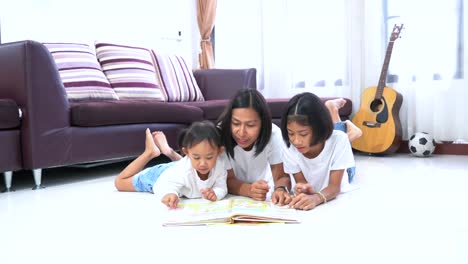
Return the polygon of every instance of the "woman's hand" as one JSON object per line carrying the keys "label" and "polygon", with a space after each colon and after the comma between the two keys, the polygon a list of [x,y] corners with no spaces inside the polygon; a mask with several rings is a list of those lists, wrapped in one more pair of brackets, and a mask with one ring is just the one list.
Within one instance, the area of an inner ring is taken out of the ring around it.
{"label": "woman's hand", "polygon": [[295,194],[299,194],[302,193],[306,194],[310,194],[310,195],[315,193],[315,189],[314,188],[311,184],[305,183],[296,183],[295,188],[294,187]]}
{"label": "woman's hand", "polygon": [[179,201],[179,199],[178,195],[173,193],[168,193],[170,194],[166,194],[162,199],[161,202],[167,206],[168,207],[172,209],[176,209]]}
{"label": "woman's hand", "polygon": [[200,190],[201,195],[202,193],[203,198],[212,201],[216,201],[217,199],[217,197],[215,193],[212,188],[204,188]]}
{"label": "woman's hand", "polygon": [[276,189],[275,189],[272,195],[272,203],[283,206],[281,205],[286,205],[290,203],[292,199],[291,195],[283,188],[278,188]]}
{"label": "woman's hand", "polygon": [[301,193],[293,197],[291,201],[288,205],[291,208],[293,208],[301,210],[310,210],[314,208],[321,203],[321,198],[316,194],[311,194],[313,195]]}
{"label": "woman's hand", "polygon": [[255,182],[250,185],[250,197],[254,199],[254,200],[265,201],[266,199],[266,194],[268,193],[269,189],[270,188],[265,180],[260,180]]}

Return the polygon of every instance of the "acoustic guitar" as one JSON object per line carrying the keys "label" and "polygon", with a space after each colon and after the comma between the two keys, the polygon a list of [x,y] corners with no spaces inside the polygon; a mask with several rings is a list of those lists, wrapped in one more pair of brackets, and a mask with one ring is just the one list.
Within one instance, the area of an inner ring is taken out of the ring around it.
{"label": "acoustic guitar", "polygon": [[351,121],[363,131],[362,136],[351,143],[354,150],[372,154],[387,154],[395,152],[399,148],[401,141],[402,131],[399,114],[403,99],[402,95],[392,88],[386,86],[386,81],[391,54],[395,40],[399,38],[400,33],[403,27],[403,23],[399,26],[395,25],[393,29],[387,49],[385,58],[377,87],[372,87],[366,88],[362,94],[360,108]]}

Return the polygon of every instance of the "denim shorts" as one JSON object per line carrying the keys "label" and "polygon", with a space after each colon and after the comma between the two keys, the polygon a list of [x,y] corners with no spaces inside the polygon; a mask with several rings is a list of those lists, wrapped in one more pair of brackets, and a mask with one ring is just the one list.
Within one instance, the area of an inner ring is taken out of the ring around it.
{"label": "denim shorts", "polygon": [[334,124],[334,130],[337,130],[342,131],[346,133],[347,131],[347,127],[345,122],[338,122]]}
{"label": "denim shorts", "polygon": [[[356,173],[356,166],[349,168],[345,171],[347,171],[349,183],[351,183],[352,182],[354,177]],[[347,127],[345,122],[338,122],[334,124],[334,129],[342,131],[346,133],[347,131]]]}
{"label": "denim shorts", "polygon": [[149,168],[147,168],[136,174],[132,179],[132,184],[136,191],[141,192],[148,192],[153,193],[153,187],[157,180],[164,171],[169,168],[175,164],[174,162],[170,162],[170,163],[159,164]]}

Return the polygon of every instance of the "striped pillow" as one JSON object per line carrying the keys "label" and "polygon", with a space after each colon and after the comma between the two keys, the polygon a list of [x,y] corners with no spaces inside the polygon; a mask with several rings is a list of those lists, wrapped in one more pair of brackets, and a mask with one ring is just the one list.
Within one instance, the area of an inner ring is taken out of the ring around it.
{"label": "striped pillow", "polygon": [[203,95],[194,77],[191,69],[187,65],[185,61],[181,56],[160,54],[151,50],[153,56],[156,62],[156,69],[159,71],[165,92],[167,96],[167,101],[178,101],[182,102],[189,101],[204,101]]}
{"label": "striped pillow", "polygon": [[108,43],[96,42],[96,55],[112,87],[116,92],[120,99],[155,99],[161,101],[166,101],[166,97],[160,83],[159,77],[156,73],[155,68],[151,54],[149,50],[145,48],[121,45]]}
{"label": "striped pillow", "polygon": [[91,47],[85,44],[69,43],[43,43],[51,53],[56,64],[68,98],[70,101],[91,100],[119,100],[118,96],[111,87],[102,70]]}

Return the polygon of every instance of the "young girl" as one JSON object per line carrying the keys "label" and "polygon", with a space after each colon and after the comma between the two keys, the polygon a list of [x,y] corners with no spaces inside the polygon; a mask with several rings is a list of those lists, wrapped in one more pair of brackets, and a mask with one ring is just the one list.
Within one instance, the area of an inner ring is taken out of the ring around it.
{"label": "young girl", "polygon": [[146,164],[153,158],[159,156],[161,152],[174,154],[172,150],[168,146],[163,132],[150,133],[149,129],[146,130],[145,150],[138,158],[133,161],[119,174],[115,180],[115,185],[118,191],[124,191],[152,192],[160,197],[162,202],[170,208],[176,208],[179,201],[179,197],[184,196],[188,198],[198,198],[202,197],[211,201],[222,199],[227,194],[226,177],[227,173],[223,162],[219,162],[218,158],[223,151],[218,130],[211,122],[207,121],[195,122],[187,129],[183,131],[179,137],[179,143],[185,156],[183,158],[177,155],[172,158],[180,160],[164,164],[159,164],[150,168],[143,169]]}
{"label": "young girl", "polygon": [[343,178],[344,173],[346,168],[353,167],[355,163],[349,139],[345,133],[334,129],[331,117],[326,107],[317,96],[311,93],[302,93],[293,97],[289,102],[286,110],[283,114],[281,126],[284,140],[288,146],[288,150],[284,152],[284,172],[293,174],[296,183],[295,190],[296,196],[292,198],[289,206],[297,209],[308,210],[312,209],[318,205],[333,199],[349,184],[347,177]]}
{"label": "young girl", "polygon": [[[283,169],[282,154],[285,148],[280,129],[272,123],[270,111],[262,94],[254,89],[241,89],[233,97],[218,120],[221,132],[222,141],[226,151],[223,155],[227,165],[227,184],[229,193],[244,196],[250,197],[256,200],[266,200],[268,192],[272,191],[272,203],[285,204],[290,202],[289,189],[291,184],[289,175],[285,174]],[[273,178],[274,186],[271,190],[268,183]]]}

